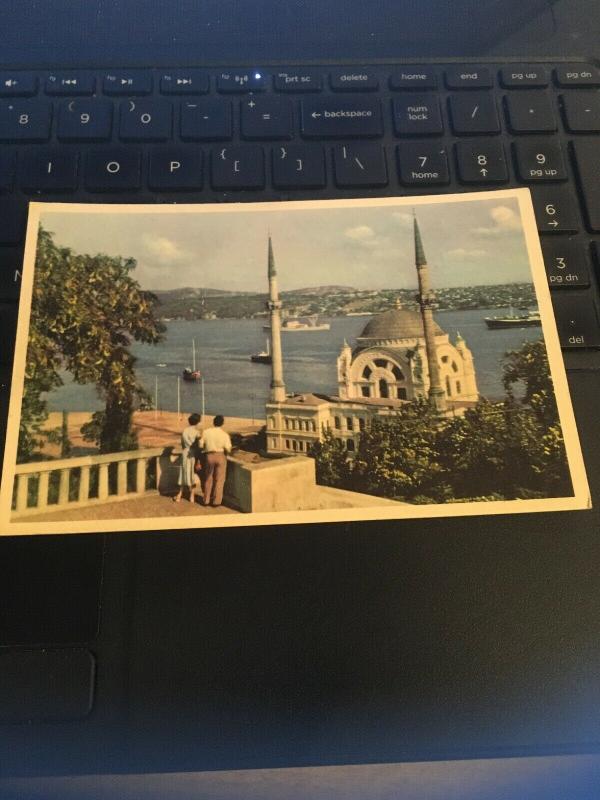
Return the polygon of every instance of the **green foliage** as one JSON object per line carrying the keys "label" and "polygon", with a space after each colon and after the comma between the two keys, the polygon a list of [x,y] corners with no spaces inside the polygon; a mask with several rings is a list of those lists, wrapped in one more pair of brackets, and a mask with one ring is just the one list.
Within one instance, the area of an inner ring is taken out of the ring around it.
{"label": "green foliage", "polygon": [[129,449],[136,441],[130,430],[133,410],[147,400],[147,394],[135,377],[135,359],[127,349],[133,340],[149,343],[159,342],[165,329],[155,316],[156,297],[142,290],[130,274],[135,268],[136,260],[100,254],[82,255],[56,245],[51,233],[40,227],[36,257],[36,270],[32,296],[30,325],[19,446],[19,461],[31,460],[41,444],[41,427],[49,412],[43,395],[61,385],[60,370],[67,370],[79,384],[94,383],[105,402],[105,410],[97,413],[86,428],[85,435],[98,444],[102,452]]}
{"label": "green foliage", "polygon": [[338,488],[348,488],[348,484],[351,479],[351,466],[348,458],[348,454],[341,440],[334,436],[330,430],[324,429],[322,441],[314,443],[309,454],[316,459],[316,473],[317,483]]}
{"label": "green foliage", "polygon": [[[461,417],[439,418],[427,402],[417,401],[403,406],[391,417],[375,417],[368,430],[362,433],[355,458],[351,460],[340,441],[330,434],[314,452],[317,463],[317,474],[319,483],[417,503],[564,496],[572,493],[562,433],[559,423],[544,342],[525,343],[520,350],[506,354],[503,378],[507,398],[499,403],[480,402]],[[522,390],[518,399],[515,392],[518,387]]]}

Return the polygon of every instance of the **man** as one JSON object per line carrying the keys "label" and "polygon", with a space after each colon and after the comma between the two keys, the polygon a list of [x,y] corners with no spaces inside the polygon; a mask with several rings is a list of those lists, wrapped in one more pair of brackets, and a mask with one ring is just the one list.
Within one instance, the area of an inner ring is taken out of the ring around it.
{"label": "man", "polygon": [[224,419],[223,415],[216,415],[213,421],[213,426],[204,431],[200,440],[200,444],[206,455],[206,470],[204,482],[204,505],[210,505],[216,507],[221,506],[226,475],[227,463],[227,456],[232,450],[232,444],[229,434],[223,430]]}

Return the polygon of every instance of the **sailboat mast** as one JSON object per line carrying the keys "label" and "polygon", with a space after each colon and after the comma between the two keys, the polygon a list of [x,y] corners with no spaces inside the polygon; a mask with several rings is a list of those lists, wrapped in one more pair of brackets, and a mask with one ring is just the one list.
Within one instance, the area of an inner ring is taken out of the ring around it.
{"label": "sailboat mast", "polygon": [[195,339],[193,339],[192,342],[192,371],[195,372],[196,370],[196,362],[195,343]]}

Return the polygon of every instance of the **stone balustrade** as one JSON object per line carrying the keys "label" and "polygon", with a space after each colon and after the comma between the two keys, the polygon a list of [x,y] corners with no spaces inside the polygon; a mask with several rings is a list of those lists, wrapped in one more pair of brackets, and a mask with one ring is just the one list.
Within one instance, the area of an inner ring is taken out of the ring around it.
{"label": "stone balustrade", "polygon": [[18,464],[15,473],[15,487],[13,503],[14,514],[20,516],[48,511],[129,499],[135,496],[159,489],[161,482],[161,463],[165,448],[148,449]]}

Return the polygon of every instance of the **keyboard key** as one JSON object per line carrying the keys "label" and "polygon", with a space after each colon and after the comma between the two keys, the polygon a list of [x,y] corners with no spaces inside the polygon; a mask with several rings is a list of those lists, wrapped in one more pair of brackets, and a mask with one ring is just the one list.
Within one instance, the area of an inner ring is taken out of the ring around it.
{"label": "keyboard key", "polygon": [[392,102],[394,127],[397,136],[424,135],[439,135],[443,133],[443,126],[438,97],[434,94],[414,94],[410,93],[394,98]]}
{"label": "keyboard key", "polygon": [[181,108],[180,131],[181,137],[184,141],[218,141],[231,139],[233,134],[232,111],[231,103],[222,99],[203,99],[196,102],[185,102]]}
{"label": "keyboard key", "polygon": [[600,232],[600,182],[599,178],[600,172],[600,141],[596,139],[581,139],[572,143],[573,151],[579,177],[579,183],[588,226],[593,232]]}
{"label": "keyboard key", "polygon": [[352,67],[330,71],[330,86],[333,91],[376,91],[380,85],[376,74],[371,71],[364,68],[356,68]]}
{"label": "keyboard key", "polygon": [[551,181],[566,180],[567,176],[562,149],[559,142],[551,138],[546,140],[542,139],[523,139],[514,143],[517,166],[517,170],[521,179],[526,182],[539,181]]}
{"label": "keyboard key", "polygon": [[322,79],[321,74],[310,70],[303,69],[299,70],[291,70],[278,72],[274,77],[274,86],[277,91],[290,93],[313,92],[322,91]]}
{"label": "keyboard key", "polygon": [[532,189],[531,194],[539,233],[577,233],[579,229],[579,216],[575,198],[571,189],[566,186],[545,186]]}
{"label": "keyboard key", "polygon": [[32,74],[19,72],[11,73],[2,72],[0,75],[0,97],[26,97],[36,95],[38,87],[38,78]]}
{"label": "keyboard key", "polygon": [[455,146],[456,155],[459,177],[462,182],[470,184],[475,183],[500,183],[508,181],[508,172],[503,145],[500,141],[483,139],[458,142]]}
{"label": "keyboard key", "polygon": [[103,90],[105,94],[112,95],[126,95],[126,96],[151,94],[152,90],[152,75],[148,72],[132,70],[130,71],[118,72],[105,75],[103,82]]}
{"label": "keyboard key", "polygon": [[544,260],[550,288],[585,288],[590,286],[590,276],[587,249],[584,244],[566,238],[550,239],[545,238],[543,242],[543,250]]}
{"label": "keyboard key", "polygon": [[564,87],[593,86],[600,86],[600,70],[593,65],[583,64],[571,64],[558,67],[555,71],[555,77],[558,85]]}
{"label": "keyboard key", "polygon": [[243,100],[240,105],[241,109],[241,134],[243,138],[252,140],[267,139],[291,139],[293,135],[293,122],[291,101],[287,98],[279,97],[252,97],[248,100]]}
{"label": "keyboard key", "polygon": [[26,207],[23,202],[11,195],[0,195],[0,244],[18,244],[24,239],[26,220]]}
{"label": "keyboard key", "polygon": [[201,189],[203,184],[203,154],[198,148],[188,147],[167,147],[153,149],[150,154],[149,179],[149,189],[167,191]]}
{"label": "keyboard key", "polygon": [[15,341],[16,337],[17,319],[17,308],[16,304],[10,303],[0,303],[0,341],[2,341],[2,347],[0,347],[0,364],[5,365],[10,365],[12,361]]}
{"label": "keyboard key", "polygon": [[226,190],[231,189],[259,189],[264,188],[265,182],[264,153],[262,147],[253,145],[234,147],[225,147],[219,150],[213,150],[211,157],[211,181],[213,188]]}
{"label": "keyboard key", "polygon": [[309,138],[345,138],[362,137],[367,138],[381,136],[383,132],[380,101],[376,99],[357,97],[332,97],[309,99],[301,101],[301,128],[303,136]]}
{"label": "keyboard key", "polygon": [[567,349],[600,347],[600,329],[597,315],[592,296],[590,292],[575,292],[573,293],[554,293],[552,298],[556,322],[561,346]]}
{"label": "keyboard key", "polygon": [[550,96],[544,92],[528,91],[530,92],[515,93],[508,95],[506,99],[507,116],[511,130],[515,133],[552,132],[556,130],[556,120]]}
{"label": "keyboard key", "polygon": [[70,149],[57,147],[31,150],[21,155],[19,165],[19,183],[22,189],[27,192],[44,191],[52,192],[57,191],[74,191],[77,187],[78,153]]}
{"label": "keyboard key", "polygon": [[303,146],[291,145],[272,149],[272,165],[274,186],[279,189],[323,188],[326,184],[325,162],[323,148],[316,146]]}
{"label": "keyboard key", "polygon": [[5,191],[10,191],[13,187],[16,159],[16,152],[5,148],[0,148],[0,192]]}
{"label": "keyboard key", "polygon": [[0,141],[46,141],[50,138],[51,120],[51,104],[34,101],[20,101],[16,102],[4,101],[0,106]]}
{"label": "keyboard key", "polygon": [[114,148],[112,149],[92,150],[88,152],[85,167],[85,187],[91,191],[122,191],[139,189],[141,185],[141,152],[136,148]]}
{"label": "keyboard key", "polygon": [[242,93],[262,91],[266,88],[266,76],[260,71],[251,70],[249,71],[223,71],[217,77],[217,90],[221,93]]}
{"label": "keyboard key", "polygon": [[437,77],[434,71],[429,67],[416,67],[408,66],[391,74],[389,81],[390,90],[415,90],[420,91],[424,89],[433,89],[437,88]]}
{"label": "keyboard key", "polygon": [[192,70],[170,72],[163,74],[160,80],[160,90],[163,94],[172,95],[192,95],[205,94],[209,92],[210,84],[209,74],[201,70],[191,69]]}
{"label": "keyboard key", "polygon": [[120,119],[119,136],[124,141],[165,141],[172,137],[172,119],[173,113],[172,104],[165,100],[127,100],[120,103]]}
{"label": "keyboard key", "polygon": [[482,134],[486,133],[493,134],[500,132],[500,125],[493,95],[489,93],[469,93],[461,95],[451,95],[449,99],[449,106],[453,129],[456,134]]}
{"label": "keyboard key", "polygon": [[70,73],[60,74],[54,73],[47,78],[45,85],[45,93],[51,95],[92,95],[96,87],[96,79],[94,75],[90,73]]}
{"label": "keyboard key", "polygon": [[21,284],[23,256],[22,248],[3,246],[0,250],[0,301],[15,301],[19,299]]}
{"label": "keyboard key", "polygon": [[567,128],[572,132],[600,132],[600,92],[580,91],[572,91],[562,96],[562,106]]}
{"label": "keyboard key", "polygon": [[57,138],[62,141],[101,141],[110,139],[112,127],[113,103],[109,100],[101,98],[92,98],[61,103],[58,115]]}
{"label": "keyboard key", "polygon": [[448,184],[450,179],[447,156],[445,148],[439,144],[428,142],[420,143],[405,143],[398,146],[397,151],[398,167],[400,182],[406,185],[425,185]]}
{"label": "keyboard key", "polygon": [[447,69],[445,74],[446,84],[449,89],[493,88],[494,83],[492,74],[489,68],[485,67],[468,67],[462,66],[460,67]]}
{"label": "keyboard key", "polygon": [[503,87],[508,88],[520,88],[547,87],[549,82],[548,74],[546,69],[537,65],[516,65],[501,69],[501,82]]}
{"label": "keyboard key", "polygon": [[386,161],[383,147],[374,144],[339,145],[333,149],[335,181],[339,187],[380,186],[387,185],[388,181]]}

